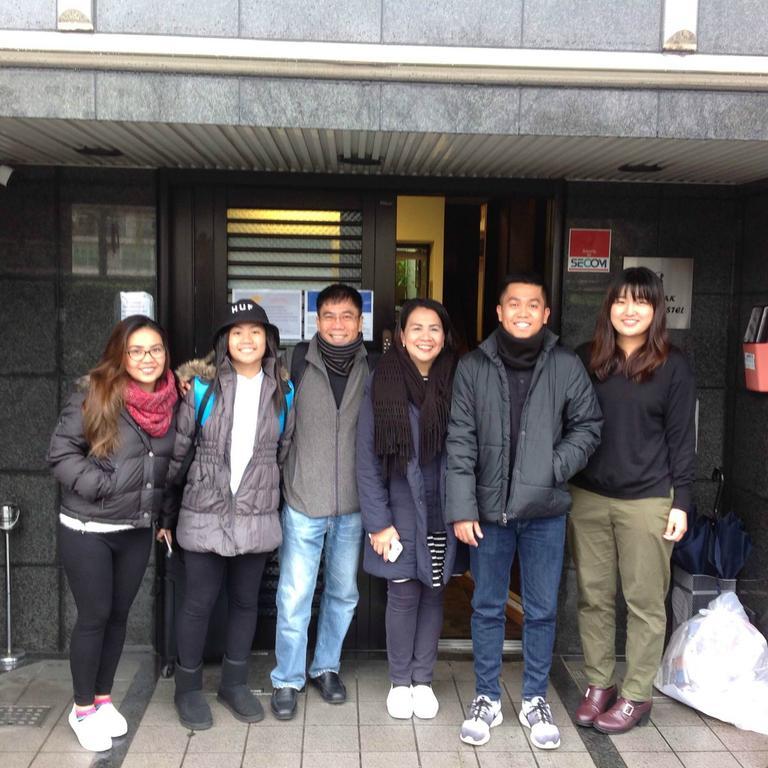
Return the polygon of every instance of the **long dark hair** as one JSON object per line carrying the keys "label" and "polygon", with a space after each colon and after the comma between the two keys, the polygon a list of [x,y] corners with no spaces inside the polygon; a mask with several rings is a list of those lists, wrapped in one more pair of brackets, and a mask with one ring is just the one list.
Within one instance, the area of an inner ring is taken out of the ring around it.
{"label": "long dark hair", "polygon": [[[419,427],[419,463],[424,466],[443,448],[450,410],[452,387],[456,364],[455,339],[452,324],[445,308],[438,301],[417,298],[405,302],[401,310],[392,348],[380,360],[374,372],[372,384],[372,398],[374,417],[374,448],[382,463],[382,474],[387,481],[395,468],[405,476],[408,462],[413,455],[414,448],[408,413],[408,400],[412,400],[420,408]],[[440,320],[445,338],[443,348],[433,362],[426,383],[403,346],[403,334],[410,314],[419,307],[434,311]]]}
{"label": "long dark hair", "polygon": [[[287,388],[288,374],[279,351],[279,338],[271,326],[261,326],[265,328],[266,348],[264,358],[273,358],[275,362],[275,377],[277,384],[273,397],[276,413],[280,413],[284,406],[284,387]],[[220,375],[224,361],[229,358],[228,349],[229,332],[233,326],[229,326],[218,334],[214,342],[214,358],[216,373],[213,383],[214,388],[213,395],[217,394],[221,390]]]}
{"label": "long dark hair", "polygon": [[125,368],[128,340],[134,332],[146,328],[153,330],[160,336],[165,350],[165,361],[161,377],[165,377],[169,366],[170,357],[167,334],[161,326],[149,317],[142,315],[132,315],[117,323],[113,329],[97,364],[89,373],[89,386],[83,406],[83,422],[84,436],[89,445],[91,455],[103,458],[114,454],[119,444],[119,417],[124,404],[124,390],[129,378]]}
{"label": "long dark hair", "polygon": [[[632,267],[624,270],[609,288],[597,318],[592,342],[589,367],[599,381],[603,381],[618,371],[632,381],[638,383],[649,379],[655,370],[664,364],[669,354],[670,346],[666,326],[666,313],[664,289],[661,279],[652,271],[644,267]],[[611,322],[610,315],[613,304],[621,297],[626,295],[649,302],[654,312],[645,343],[639,350],[628,357],[616,342],[617,333]]]}

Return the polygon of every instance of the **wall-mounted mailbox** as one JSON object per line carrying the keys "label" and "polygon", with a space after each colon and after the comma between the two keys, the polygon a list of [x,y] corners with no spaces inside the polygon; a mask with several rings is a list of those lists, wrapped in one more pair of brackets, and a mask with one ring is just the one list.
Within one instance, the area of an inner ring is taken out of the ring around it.
{"label": "wall-mounted mailbox", "polygon": [[768,343],[743,343],[743,352],[746,387],[749,390],[760,392],[768,392]]}

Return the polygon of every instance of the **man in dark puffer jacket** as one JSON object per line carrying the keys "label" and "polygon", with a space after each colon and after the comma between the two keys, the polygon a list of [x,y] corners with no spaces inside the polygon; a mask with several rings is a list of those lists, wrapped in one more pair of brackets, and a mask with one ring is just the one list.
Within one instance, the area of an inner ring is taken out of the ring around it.
{"label": "man in dark puffer jacket", "polygon": [[470,566],[474,581],[472,625],[476,694],[461,730],[461,740],[477,746],[490,739],[490,728],[502,722],[500,676],[510,572],[516,550],[519,554],[524,614],[523,651],[525,662],[520,722],[531,731],[531,742],[540,749],[558,748],[561,739],[545,698],[554,642],[558,590],[563,560],[566,514],[571,506],[566,481],[584,467],[599,442],[602,417],[589,377],[576,355],[557,344],[557,337],[544,327],[549,315],[544,281],[534,275],[511,275],[502,283],[497,311],[500,325],[480,347],[461,359],[456,374],[448,436],[446,523],[452,521],[457,538],[470,545]]}

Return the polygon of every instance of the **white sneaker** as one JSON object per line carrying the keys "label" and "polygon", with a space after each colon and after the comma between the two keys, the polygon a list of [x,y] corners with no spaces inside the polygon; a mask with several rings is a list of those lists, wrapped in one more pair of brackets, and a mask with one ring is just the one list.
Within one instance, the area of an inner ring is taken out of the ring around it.
{"label": "white sneaker", "polygon": [[414,711],[412,694],[412,690],[410,686],[392,685],[387,697],[386,702],[387,710],[390,717],[398,719],[410,719]]}
{"label": "white sneaker", "polygon": [[101,752],[110,750],[112,746],[112,740],[107,731],[103,721],[97,718],[97,712],[78,720],[75,707],[74,705],[68,717],[68,721],[80,744],[84,749],[94,752]]}
{"label": "white sneaker", "polygon": [[416,685],[411,688],[412,693],[413,713],[418,719],[432,719],[438,714],[439,708],[439,703],[430,685]]}
{"label": "white sneaker", "polygon": [[539,749],[557,749],[560,745],[560,733],[553,721],[550,706],[543,697],[538,696],[528,700],[523,700],[519,716],[520,723],[531,730],[530,739],[532,744]]}
{"label": "white sneaker", "polygon": [[97,706],[97,711],[94,716],[98,717],[102,722],[107,732],[111,738],[117,738],[123,736],[127,733],[128,727],[126,719],[121,715],[111,702],[108,702]]}
{"label": "white sneaker", "polygon": [[460,733],[460,741],[476,746],[482,746],[490,740],[490,729],[502,723],[501,701],[494,701],[483,695],[475,697],[468,707],[467,719],[463,722]]}

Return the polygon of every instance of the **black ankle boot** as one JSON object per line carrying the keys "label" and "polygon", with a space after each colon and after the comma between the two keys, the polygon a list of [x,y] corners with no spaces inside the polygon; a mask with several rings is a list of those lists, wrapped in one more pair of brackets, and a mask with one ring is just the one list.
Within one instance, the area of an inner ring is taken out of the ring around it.
{"label": "black ankle boot", "polygon": [[247,684],[248,666],[248,661],[235,662],[225,656],[222,662],[221,681],[217,696],[218,700],[230,710],[236,719],[242,722],[253,723],[263,719],[264,713],[262,705],[253,694]]}
{"label": "black ankle boot", "polygon": [[202,692],[202,663],[193,669],[186,669],[178,663],[175,668],[175,688],[174,701],[181,724],[187,728],[194,730],[205,730],[211,728],[213,724],[213,720],[210,708]]}

